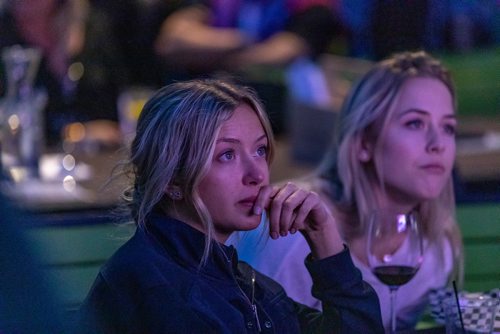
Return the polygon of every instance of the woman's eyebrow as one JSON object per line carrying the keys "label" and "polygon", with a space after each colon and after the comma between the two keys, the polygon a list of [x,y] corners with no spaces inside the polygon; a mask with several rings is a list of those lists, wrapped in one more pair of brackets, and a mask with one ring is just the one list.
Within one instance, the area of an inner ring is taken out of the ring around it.
{"label": "woman's eyebrow", "polygon": [[[432,114],[428,111],[422,109],[414,108],[410,108],[405,110],[404,110],[398,114],[398,117],[401,117],[408,114],[412,113],[416,113],[424,116],[426,115],[428,115]],[[456,119],[457,118],[454,112],[450,114],[448,114],[444,115],[444,118]]]}
{"label": "woman's eyebrow", "polygon": [[217,143],[224,142],[235,143],[239,143],[240,141],[239,139],[228,137],[223,137],[218,139],[217,138]]}
{"label": "woman's eyebrow", "polygon": [[[236,143],[240,143],[241,141],[240,139],[229,137],[223,137],[218,139],[217,138],[217,143],[223,142]],[[257,142],[258,142],[262,140],[267,138],[267,135],[265,134],[263,134],[254,141]]]}
{"label": "woman's eyebrow", "polygon": [[400,111],[400,115],[404,115],[412,113],[416,113],[424,115],[426,115],[430,114],[429,112],[422,109],[414,108],[411,108],[404,110],[401,112]]}

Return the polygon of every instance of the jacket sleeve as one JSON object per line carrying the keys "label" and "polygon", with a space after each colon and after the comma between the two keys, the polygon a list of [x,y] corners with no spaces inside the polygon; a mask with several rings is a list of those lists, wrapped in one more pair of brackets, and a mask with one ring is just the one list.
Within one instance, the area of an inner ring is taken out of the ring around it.
{"label": "jacket sleeve", "polygon": [[297,303],[297,311],[301,327],[303,332],[326,333],[331,333],[334,327],[338,333],[384,333],[381,317],[379,301],[375,292],[371,286],[362,280],[362,275],[354,265],[347,247],[343,252],[321,260],[313,260],[310,254],[306,259],[305,264],[313,279],[312,295],[322,301],[323,313],[319,313],[318,311]]}

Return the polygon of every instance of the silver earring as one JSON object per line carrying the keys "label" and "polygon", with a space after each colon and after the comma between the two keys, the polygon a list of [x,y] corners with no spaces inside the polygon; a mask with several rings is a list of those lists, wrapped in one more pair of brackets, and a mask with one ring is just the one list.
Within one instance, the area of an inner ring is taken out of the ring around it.
{"label": "silver earring", "polygon": [[182,193],[178,190],[174,190],[176,191],[171,191],[169,192],[169,196],[174,200],[180,200],[182,197]]}
{"label": "silver earring", "polygon": [[369,153],[365,151],[361,151],[360,153],[359,151],[359,160],[363,162],[367,162],[370,158]]}

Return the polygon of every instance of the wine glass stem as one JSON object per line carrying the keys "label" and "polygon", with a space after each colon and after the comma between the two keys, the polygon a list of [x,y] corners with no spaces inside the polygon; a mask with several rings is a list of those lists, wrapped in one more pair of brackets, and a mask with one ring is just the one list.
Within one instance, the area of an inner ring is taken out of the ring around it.
{"label": "wine glass stem", "polygon": [[390,289],[390,317],[391,325],[390,323],[391,328],[390,332],[391,334],[395,334],[396,332],[396,318],[395,309],[396,297],[397,287],[391,286]]}

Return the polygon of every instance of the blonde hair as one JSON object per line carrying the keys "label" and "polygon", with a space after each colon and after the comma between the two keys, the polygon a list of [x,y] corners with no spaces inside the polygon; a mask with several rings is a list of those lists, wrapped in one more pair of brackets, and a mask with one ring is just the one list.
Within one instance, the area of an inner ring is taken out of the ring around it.
{"label": "blonde hair", "polygon": [[[378,63],[355,84],[346,98],[342,107],[336,135],[329,150],[318,169],[318,174],[321,179],[327,181],[321,190],[332,198],[340,213],[346,217],[342,222],[342,233],[348,241],[364,233],[367,229],[366,216],[377,207],[377,201],[371,183],[376,172],[360,162],[358,154],[363,136],[369,135],[376,147],[381,143],[388,122],[393,114],[396,99],[404,83],[410,78],[423,77],[437,79],[447,87],[453,99],[454,109],[456,110],[455,89],[449,72],[440,62],[423,51],[417,52],[402,52]],[[423,202],[416,208],[423,224],[423,235],[431,242],[436,242],[444,237],[448,239],[452,245],[455,263],[455,277],[461,281],[463,257],[461,236],[455,217],[455,201],[451,175],[439,198]],[[383,189],[383,175],[378,175],[378,179]]]}
{"label": "blonde hair", "polygon": [[262,125],[269,141],[268,164],[272,160],[274,148],[272,131],[266,112],[253,90],[221,80],[213,79],[204,79],[175,83],[164,87],[154,94],[144,107],[138,120],[135,138],[132,143],[128,165],[133,178],[133,185],[126,193],[133,217],[137,225],[146,224],[148,215],[157,207],[166,212],[173,202],[165,193],[168,186],[178,186],[183,196],[183,200],[194,208],[198,218],[202,224],[206,235],[205,249],[202,264],[206,261],[211,248],[214,230],[212,219],[209,212],[198,191],[198,185],[210,168],[217,135],[222,124],[231,117],[237,107],[243,103],[247,104],[254,110]]}

